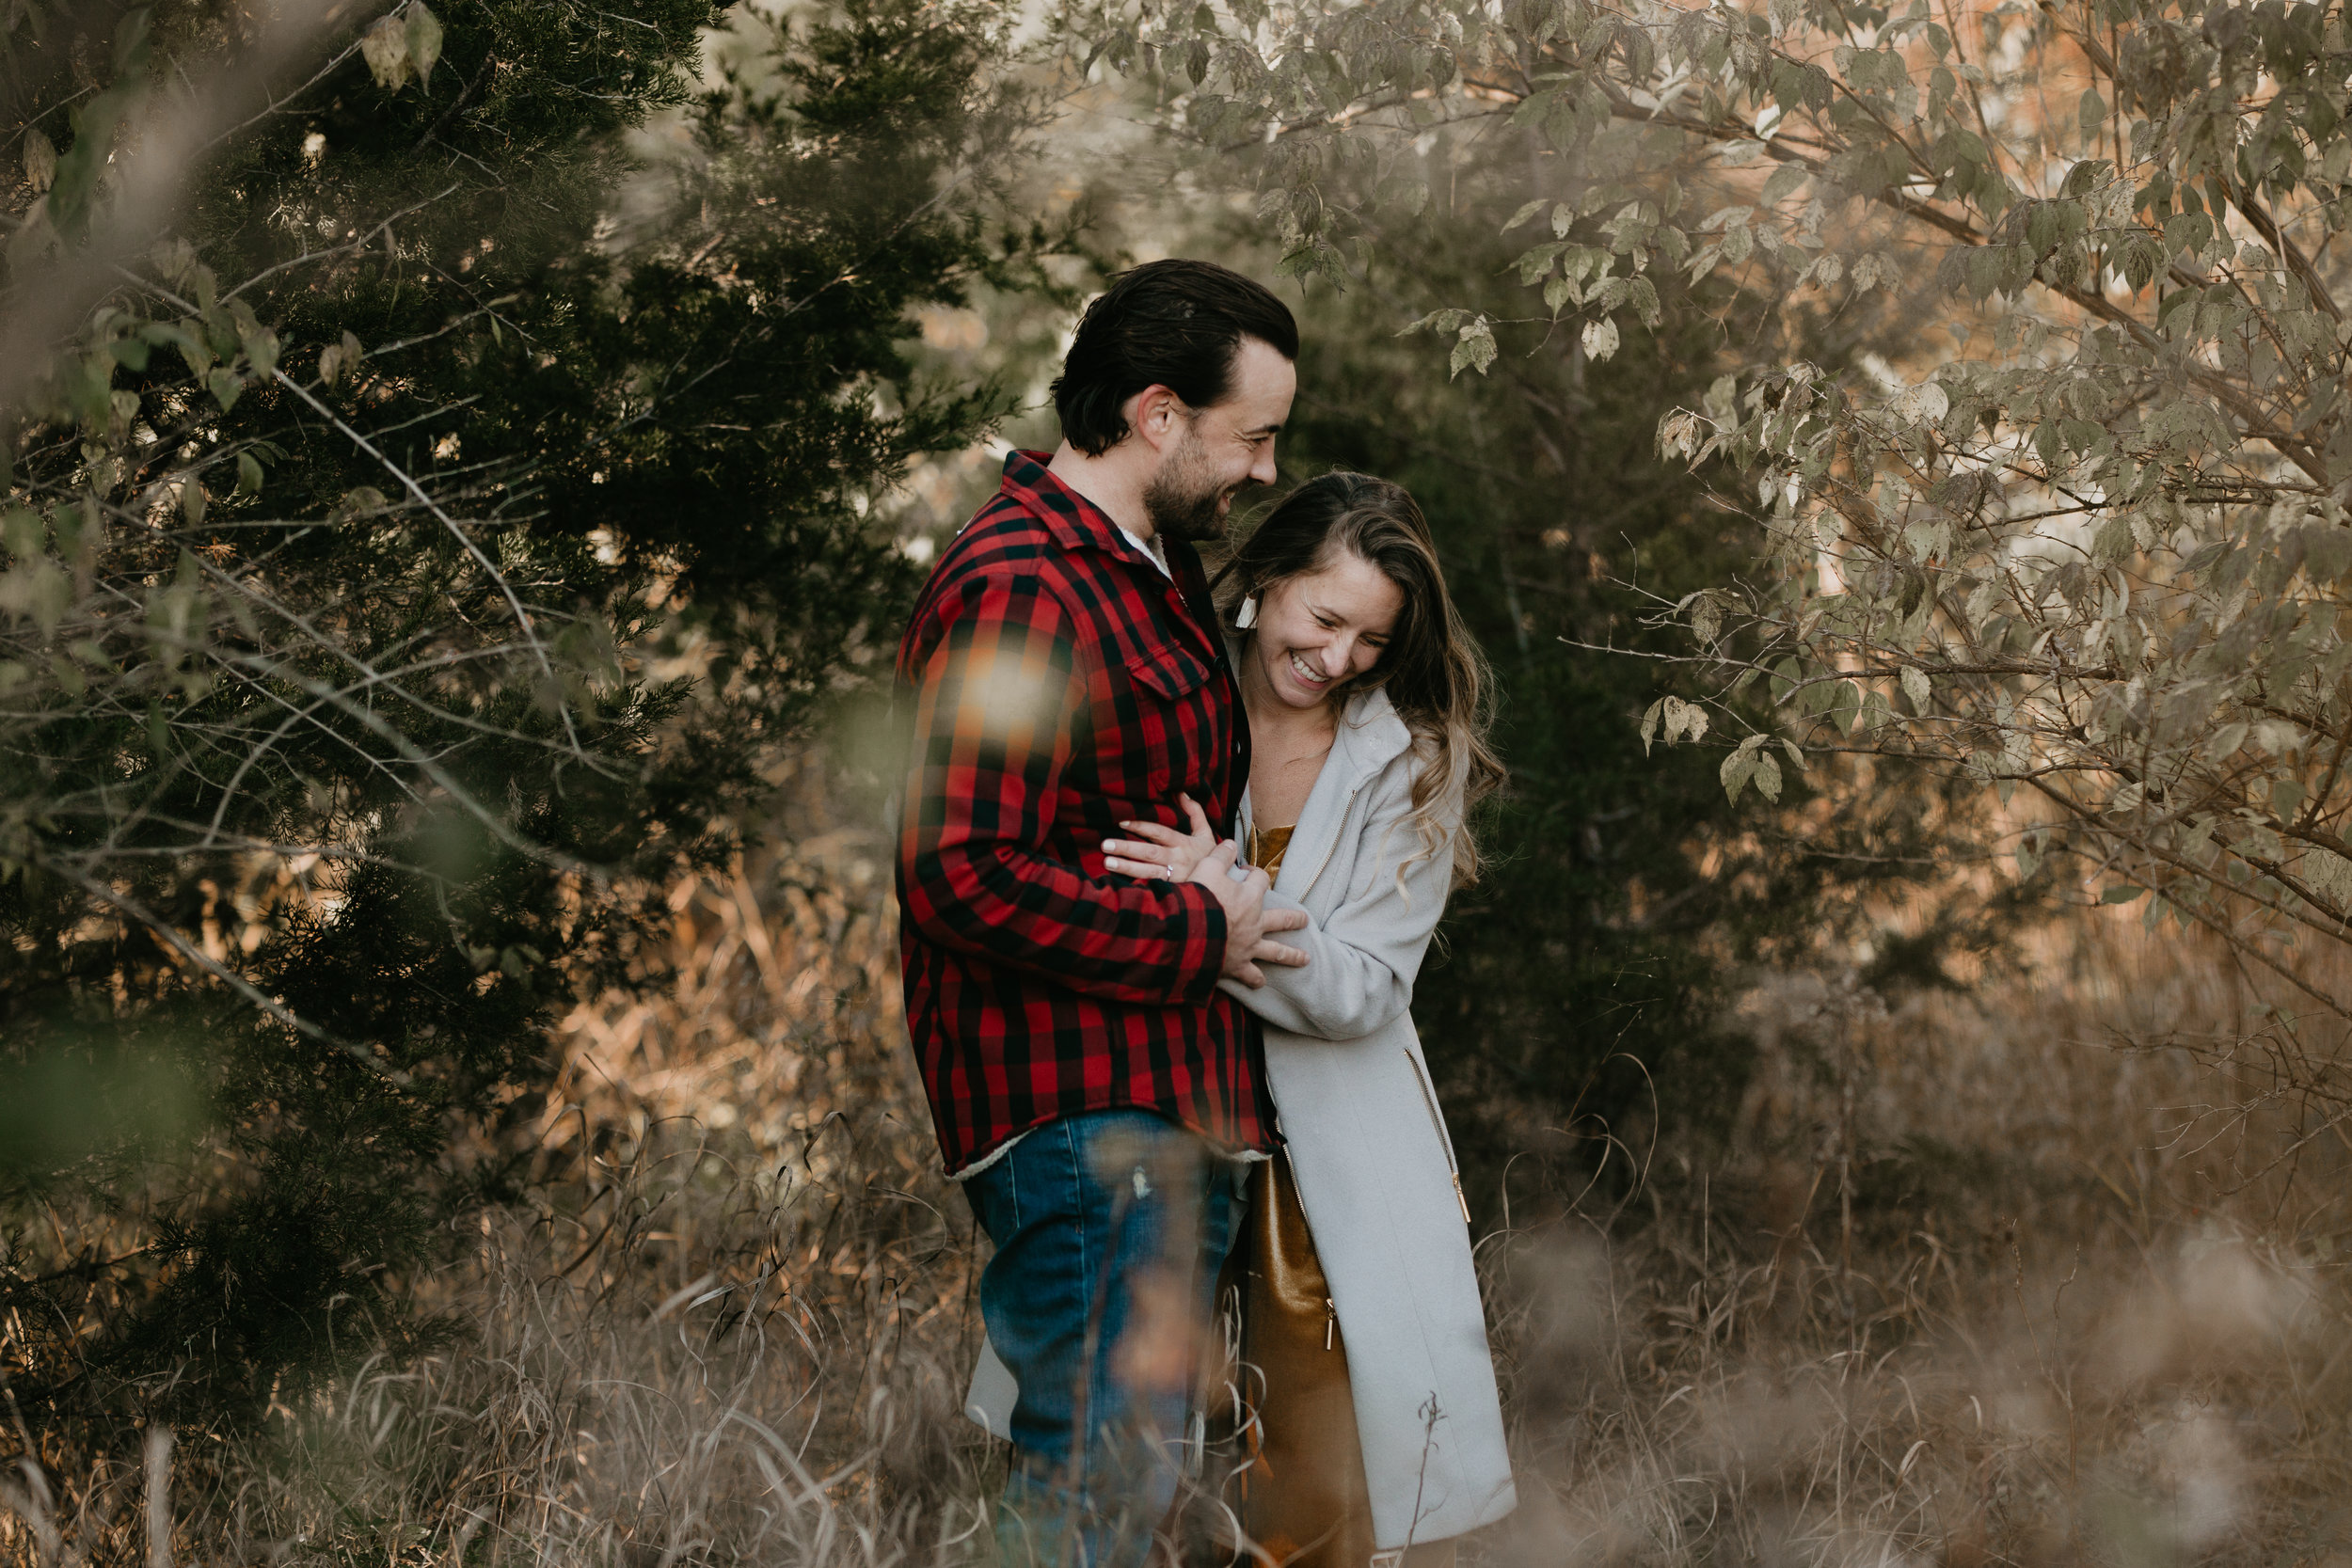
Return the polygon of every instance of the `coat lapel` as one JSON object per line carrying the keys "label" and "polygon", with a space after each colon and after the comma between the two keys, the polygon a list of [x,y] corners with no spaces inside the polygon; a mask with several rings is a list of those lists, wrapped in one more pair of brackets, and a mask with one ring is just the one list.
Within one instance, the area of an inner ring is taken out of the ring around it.
{"label": "coat lapel", "polygon": [[1383,689],[1375,689],[1351,700],[1339,726],[1334,744],[1311,789],[1285,853],[1274,886],[1284,895],[1303,901],[1331,860],[1356,794],[1410,745],[1410,733]]}

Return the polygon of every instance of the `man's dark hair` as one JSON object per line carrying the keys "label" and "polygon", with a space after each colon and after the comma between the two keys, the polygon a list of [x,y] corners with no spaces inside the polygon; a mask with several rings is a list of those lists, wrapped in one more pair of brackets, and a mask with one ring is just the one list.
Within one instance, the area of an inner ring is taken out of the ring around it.
{"label": "man's dark hair", "polygon": [[1232,394],[1232,371],[1243,337],[1258,338],[1295,361],[1300,349],[1296,324],[1288,307],[1263,285],[1214,262],[1171,258],[1139,266],[1121,275],[1086,309],[1053,390],[1065,438],[1080,451],[1098,456],[1125,437],[1130,428],[1120,409],[1126,399],[1153,385],[1165,385],[1194,410],[1214,406]]}

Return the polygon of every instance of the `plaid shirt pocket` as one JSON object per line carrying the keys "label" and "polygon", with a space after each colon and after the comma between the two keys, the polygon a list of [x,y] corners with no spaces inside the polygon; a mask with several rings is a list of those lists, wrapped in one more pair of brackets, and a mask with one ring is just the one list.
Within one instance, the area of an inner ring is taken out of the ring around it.
{"label": "plaid shirt pocket", "polygon": [[1212,710],[1216,697],[1214,668],[1183,647],[1171,643],[1132,657],[1124,667],[1135,696],[1133,714],[1121,714],[1117,756],[1105,756],[1104,778],[1124,778],[1136,805],[1147,809],[1155,805],[1174,810],[1173,795],[1187,783],[1203,776],[1205,759],[1197,754],[1203,739],[1217,733]]}

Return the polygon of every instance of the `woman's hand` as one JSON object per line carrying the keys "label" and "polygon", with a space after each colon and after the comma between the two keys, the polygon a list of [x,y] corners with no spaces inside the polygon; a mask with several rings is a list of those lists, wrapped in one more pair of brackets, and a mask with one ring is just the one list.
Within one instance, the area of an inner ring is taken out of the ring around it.
{"label": "woman's hand", "polygon": [[1144,879],[1189,879],[1195,868],[1216,849],[1218,840],[1199,805],[1187,796],[1180,794],[1179,802],[1193,825],[1189,834],[1152,822],[1130,821],[1120,824],[1128,832],[1137,835],[1135,839],[1105,839],[1103,844],[1107,870]]}

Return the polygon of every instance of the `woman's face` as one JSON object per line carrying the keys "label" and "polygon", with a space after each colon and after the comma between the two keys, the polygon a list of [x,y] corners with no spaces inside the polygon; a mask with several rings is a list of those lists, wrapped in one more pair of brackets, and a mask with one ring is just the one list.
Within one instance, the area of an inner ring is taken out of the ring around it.
{"label": "woman's face", "polygon": [[1405,603],[1403,593],[1393,581],[1370,563],[1342,548],[1323,567],[1276,584],[1262,594],[1251,652],[1269,689],[1286,705],[1304,709],[1323,703],[1337,687],[1371,670],[1388,643]]}

